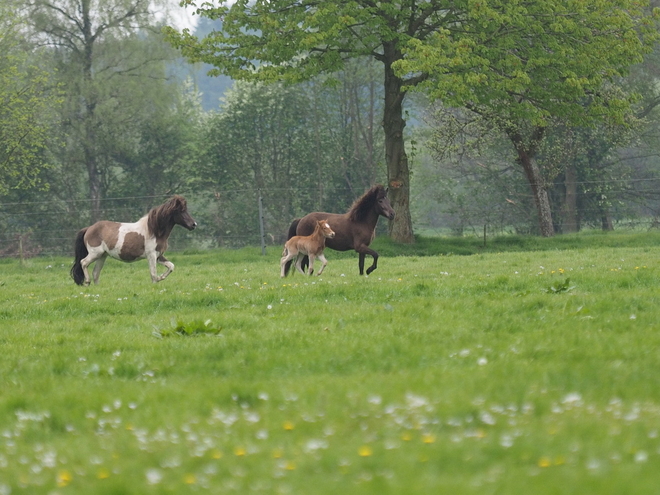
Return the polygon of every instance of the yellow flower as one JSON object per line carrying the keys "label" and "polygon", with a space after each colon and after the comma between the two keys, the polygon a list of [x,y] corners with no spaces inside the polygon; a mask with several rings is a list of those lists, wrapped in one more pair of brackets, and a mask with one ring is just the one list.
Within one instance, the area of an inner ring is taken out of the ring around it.
{"label": "yellow flower", "polygon": [[366,445],[362,446],[358,449],[358,454],[362,457],[367,457],[371,456],[373,452],[370,446]]}
{"label": "yellow flower", "polygon": [[427,444],[429,444],[434,443],[436,439],[435,435],[429,433],[422,435],[422,441]]}
{"label": "yellow flower", "polygon": [[234,451],[235,455],[238,456],[243,456],[247,453],[246,452],[245,448],[241,447],[236,447]]}
{"label": "yellow flower", "polygon": [[59,487],[66,487],[72,480],[72,476],[70,472],[66,470],[61,470],[58,474],[56,479],[58,488]]}
{"label": "yellow flower", "polygon": [[277,450],[274,450],[272,455],[274,459],[275,458],[278,459],[282,457],[282,451],[279,449],[275,449]]}
{"label": "yellow flower", "polygon": [[290,431],[294,429],[294,425],[293,423],[289,421],[285,421],[283,424],[283,428],[288,431]]}
{"label": "yellow flower", "polygon": [[292,461],[287,461],[285,465],[285,469],[288,470],[295,470],[296,468],[296,464]]}
{"label": "yellow flower", "polygon": [[109,478],[110,474],[110,472],[105,468],[100,468],[97,474],[97,478],[100,479],[105,479]]}
{"label": "yellow flower", "polygon": [[547,457],[541,457],[537,463],[539,467],[544,468],[551,466],[551,460]]}
{"label": "yellow flower", "polygon": [[408,432],[404,432],[401,436],[401,439],[405,441],[409,441],[411,440],[411,436]]}
{"label": "yellow flower", "polygon": [[213,459],[221,459],[223,456],[222,452],[216,449],[212,451],[211,455]]}
{"label": "yellow flower", "polygon": [[195,484],[196,482],[196,478],[194,474],[189,473],[184,476],[184,483],[189,484]]}

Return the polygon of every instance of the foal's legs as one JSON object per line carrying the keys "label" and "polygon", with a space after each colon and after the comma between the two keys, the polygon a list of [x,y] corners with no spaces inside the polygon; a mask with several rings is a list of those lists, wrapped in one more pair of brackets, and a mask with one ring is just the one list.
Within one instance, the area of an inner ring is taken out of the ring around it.
{"label": "foal's legs", "polygon": [[[315,256],[311,254],[308,254],[309,261],[308,272],[308,276],[310,276],[312,275],[314,270],[313,265],[314,267],[314,262]],[[304,273],[302,270],[302,266],[301,268],[301,272]]]}
{"label": "foal's legs", "polygon": [[317,276],[320,276],[322,273],[328,262],[323,253],[321,253],[320,255],[319,253],[318,259],[322,262],[322,266],[318,273],[317,272]]}
{"label": "foal's legs", "polygon": [[[290,251],[286,249],[283,251],[283,255],[280,262],[281,268],[281,276],[283,279],[286,275],[286,263],[293,259],[297,257],[297,253],[295,254],[294,254]],[[296,261],[296,267],[297,265],[297,259]]]}
{"label": "foal's legs", "polygon": [[304,258],[304,255],[301,253],[297,253],[296,258],[295,265],[297,270],[303,275],[305,275],[305,273],[301,265]]}

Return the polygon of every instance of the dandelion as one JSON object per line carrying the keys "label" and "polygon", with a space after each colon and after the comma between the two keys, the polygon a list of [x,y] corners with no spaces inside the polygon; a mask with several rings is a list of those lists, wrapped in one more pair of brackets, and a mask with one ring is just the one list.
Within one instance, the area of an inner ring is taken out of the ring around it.
{"label": "dandelion", "polygon": [[546,468],[551,466],[551,460],[547,457],[541,457],[538,461],[537,465],[542,468]]}
{"label": "dandelion", "polygon": [[272,454],[273,458],[277,459],[281,458],[283,454],[281,450],[279,449],[275,449]]}
{"label": "dandelion", "polygon": [[427,433],[422,436],[422,439],[423,443],[427,444],[431,444],[435,442],[436,438],[435,435],[431,434],[432,433]]}
{"label": "dandelion", "polygon": [[367,457],[371,456],[373,452],[370,446],[366,445],[362,446],[358,449],[358,454],[362,457]]}
{"label": "dandelion", "polygon": [[214,459],[221,459],[223,456],[222,452],[216,449],[211,452],[211,457]]}
{"label": "dandelion", "polygon": [[283,428],[288,431],[289,431],[293,430],[295,426],[294,425],[291,421],[285,421],[283,424]]}
{"label": "dandelion", "polygon": [[245,456],[246,452],[246,449],[242,447],[236,447],[234,450],[234,454],[237,456],[242,457],[240,456]]}
{"label": "dandelion", "polygon": [[287,461],[284,467],[286,468],[284,469],[291,471],[296,469],[296,464],[292,461]]}
{"label": "dandelion", "polygon": [[196,478],[194,474],[189,473],[185,475],[183,480],[185,484],[191,485],[196,483]]}
{"label": "dandelion", "polygon": [[59,487],[66,487],[72,480],[72,476],[70,472],[66,470],[63,470],[58,473],[56,480],[58,488]]}
{"label": "dandelion", "polygon": [[105,479],[109,478],[110,474],[110,473],[107,469],[103,468],[102,468],[98,471],[97,476],[97,478],[103,480],[101,479]]}
{"label": "dandelion", "polygon": [[404,432],[401,436],[401,439],[404,441],[409,441],[411,440],[411,436],[408,432]]}

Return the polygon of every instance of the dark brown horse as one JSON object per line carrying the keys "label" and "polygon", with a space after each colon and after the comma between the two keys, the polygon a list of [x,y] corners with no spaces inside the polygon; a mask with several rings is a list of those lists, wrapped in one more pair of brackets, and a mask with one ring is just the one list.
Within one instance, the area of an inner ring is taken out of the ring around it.
{"label": "dark brown horse", "polygon": [[[177,224],[193,231],[197,224],[188,212],[186,200],[180,196],[174,196],[168,202],[152,209],[135,223],[121,223],[109,221],[100,221],[78,232],[75,242],[75,259],[70,273],[77,285],[90,285],[88,266],[96,261],[93,273],[94,284],[98,283],[100,273],[106,258],[110,256],[121,261],[130,262],[144,258],[148,260],[152,281],[158,282],[166,278],[174,269],[174,265],[163,256],[168,246],[168,238],[173,228]],[[157,276],[157,263],[164,265],[168,269],[161,275]]]}
{"label": "dark brown horse", "polygon": [[[326,238],[326,246],[334,250],[340,251],[355,250],[359,255],[359,272],[361,276],[364,272],[364,262],[367,254],[373,257],[373,263],[366,271],[367,276],[377,268],[378,253],[369,247],[375,235],[375,228],[380,215],[392,220],[395,214],[387,197],[387,190],[381,185],[375,185],[353,203],[350,209],[345,214],[337,214],[321,212],[314,212],[292,222],[288,234],[288,240],[295,235],[310,235],[314,230],[318,221],[326,219],[335,234],[334,238]],[[284,274],[288,273],[292,262],[290,260],[285,267]],[[303,260],[303,265],[308,264]]]}

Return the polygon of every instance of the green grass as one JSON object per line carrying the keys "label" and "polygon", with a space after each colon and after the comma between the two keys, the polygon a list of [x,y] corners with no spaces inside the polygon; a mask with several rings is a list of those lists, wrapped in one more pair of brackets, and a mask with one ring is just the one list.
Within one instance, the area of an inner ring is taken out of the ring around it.
{"label": "green grass", "polygon": [[660,482],[660,300],[657,234],[622,234],[565,236],[553,239],[497,238],[486,244],[449,238],[422,239],[414,246],[401,246],[378,238],[379,268],[369,277],[358,277],[356,255],[327,252],[329,264],[323,277],[279,279],[279,248],[270,248],[264,258],[257,249],[170,253],[176,269],[166,281],[152,285],[145,261],[129,264],[107,261],[98,286],[79,288],[68,278],[69,258],[0,261],[0,493],[22,494],[275,493],[353,494],[450,493],[564,494],[653,493]]}

